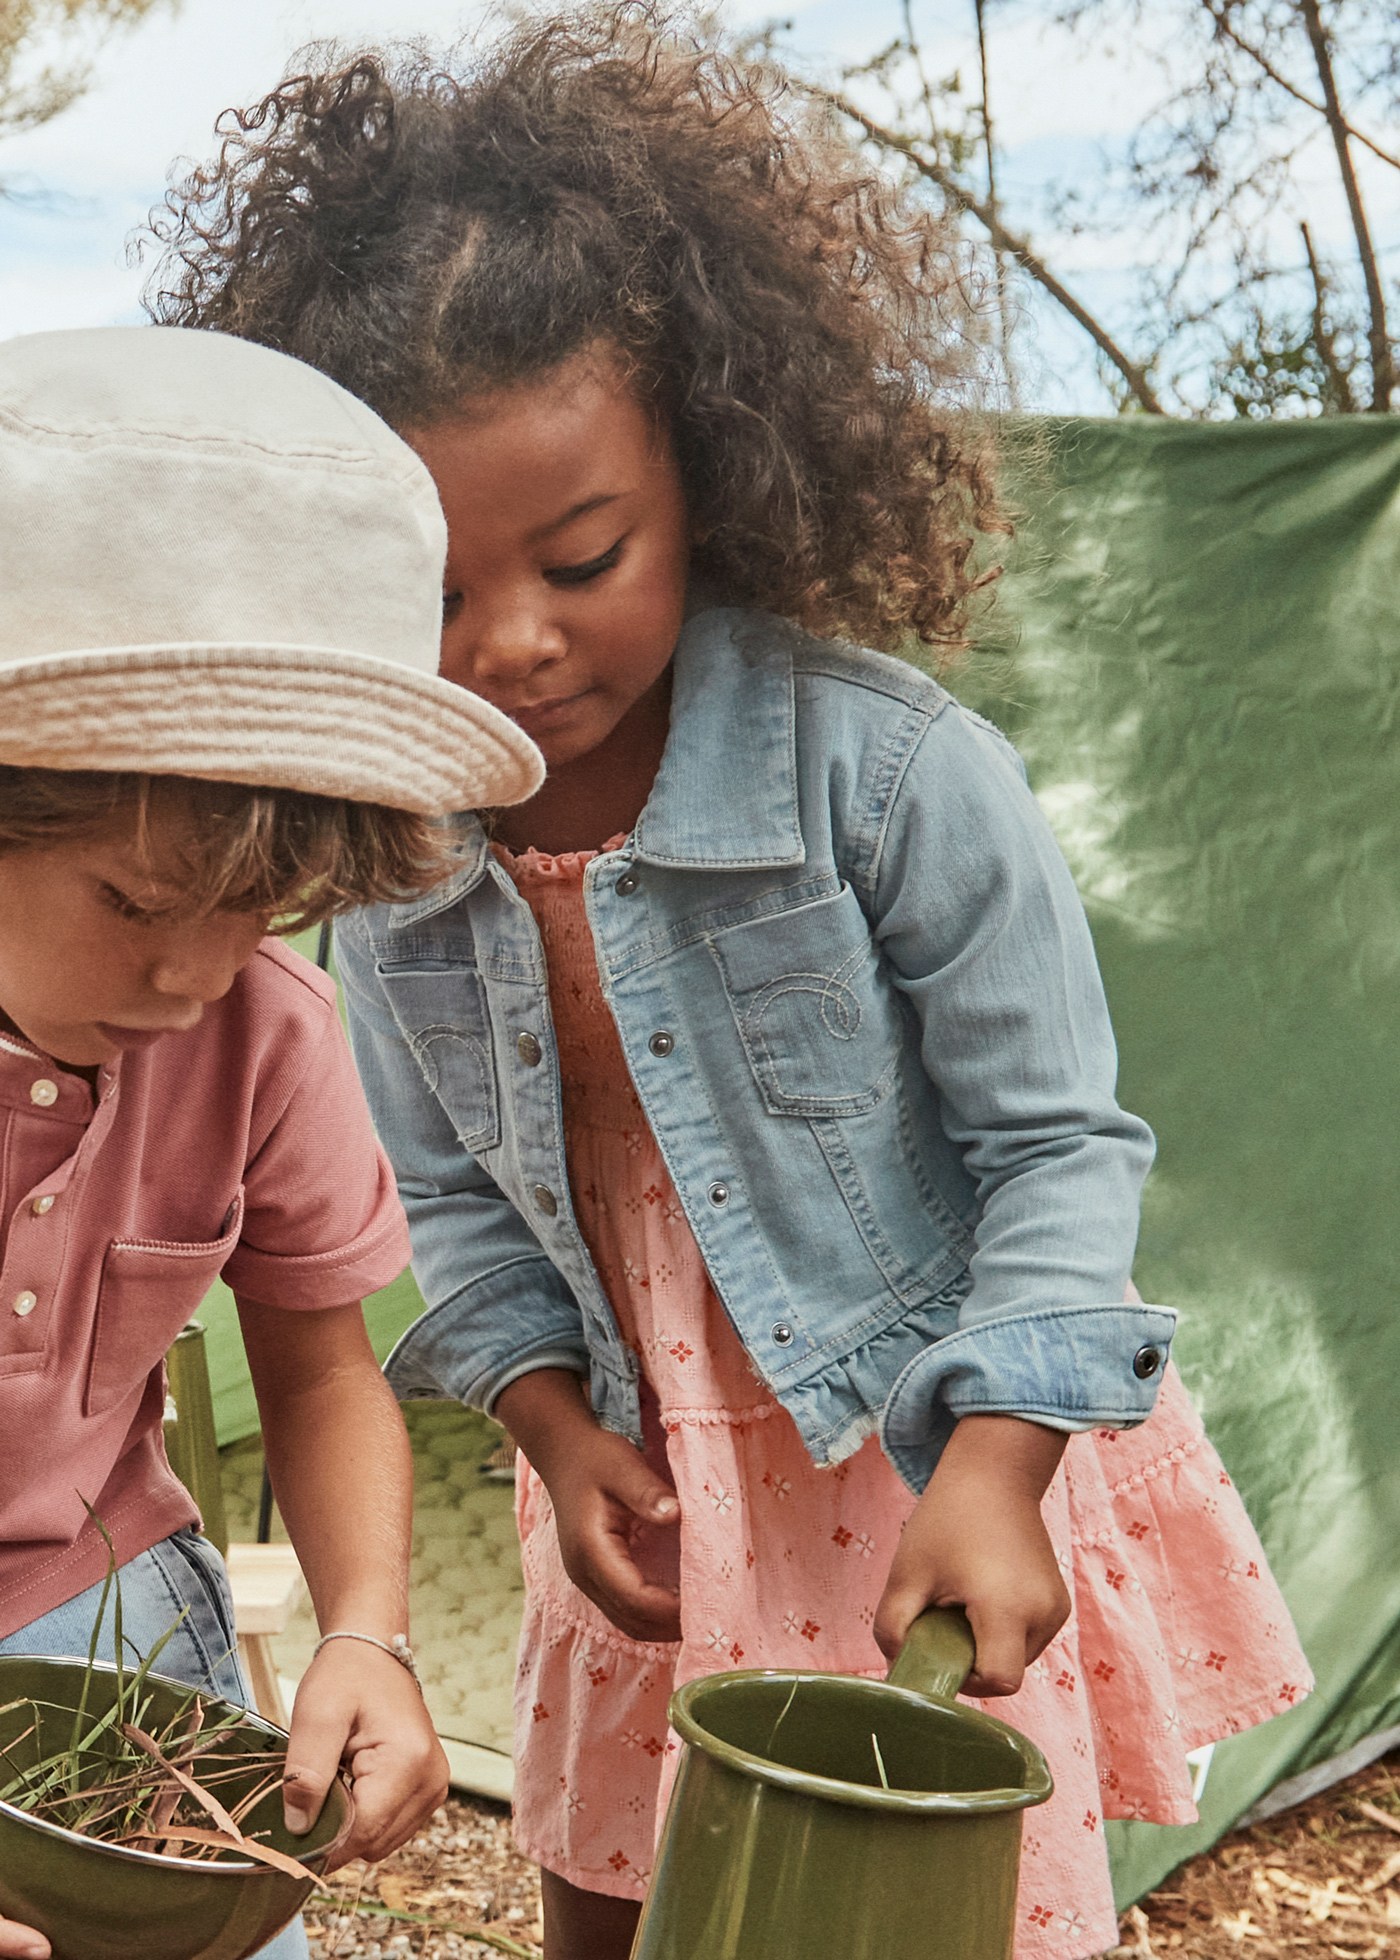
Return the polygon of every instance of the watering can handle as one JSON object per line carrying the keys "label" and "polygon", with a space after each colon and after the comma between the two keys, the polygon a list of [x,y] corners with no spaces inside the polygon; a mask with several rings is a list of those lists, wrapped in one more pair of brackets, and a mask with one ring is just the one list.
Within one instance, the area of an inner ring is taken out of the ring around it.
{"label": "watering can handle", "polygon": [[889,1683],[938,1701],[952,1703],[972,1669],[975,1657],[975,1642],[967,1617],[960,1608],[929,1608],[914,1621],[888,1676]]}

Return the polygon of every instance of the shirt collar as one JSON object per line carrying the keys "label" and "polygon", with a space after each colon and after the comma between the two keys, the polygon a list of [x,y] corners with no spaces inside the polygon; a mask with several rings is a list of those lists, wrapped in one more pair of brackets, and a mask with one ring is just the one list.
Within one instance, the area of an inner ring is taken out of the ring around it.
{"label": "shirt collar", "polygon": [[783,621],[733,608],[713,608],[688,619],[677,645],[673,682],[671,728],[657,778],[634,832],[636,855],[652,863],[694,868],[753,869],[800,863],[805,855],[799,822],[791,629]]}
{"label": "shirt collar", "polygon": [[[670,729],[656,780],[633,833],[634,852],[642,860],[663,866],[704,869],[758,869],[801,863],[805,855],[798,804],[791,628],[779,619],[734,608],[711,607],[687,618],[675,652]],[[467,812],[456,820],[460,827],[458,867],[445,882],[415,901],[390,908],[390,926],[401,929],[448,909],[480,882],[491,862],[488,839],[479,818]]]}
{"label": "shirt collar", "polygon": [[[63,1067],[25,1038],[0,1028],[0,1105],[85,1121],[116,1086],[121,1058],[98,1069],[96,1091],[80,1076]],[[32,1090],[43,1084],[41,1095],[35,1096]]]}

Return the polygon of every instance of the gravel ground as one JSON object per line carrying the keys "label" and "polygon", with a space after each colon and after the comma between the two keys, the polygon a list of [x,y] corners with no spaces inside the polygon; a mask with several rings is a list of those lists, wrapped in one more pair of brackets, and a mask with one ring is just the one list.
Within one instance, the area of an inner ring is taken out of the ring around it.
{"label": "gravel ground", "polygon": [[[1115,1960],[1346,1960],[1375,1960],[1400,1953],[1400,1758],[1398,1753],[1296,1810],[1225,1839],[1213,1852],[1180,1869],[1162,1888],[1124,1918]],[[379,1956],[406,1955],[418,1960],[494,1960],[502,1954],[538,1960],[541,1935],[538,1888],[533,1869],[511,1849],[506,1812],[489,1804],[453,1800],[413,1843],[373,1872],[357,1865],[337,1877],[334,1899],[319,1900],[309,1920],[315,1960],[379,1960]]]}

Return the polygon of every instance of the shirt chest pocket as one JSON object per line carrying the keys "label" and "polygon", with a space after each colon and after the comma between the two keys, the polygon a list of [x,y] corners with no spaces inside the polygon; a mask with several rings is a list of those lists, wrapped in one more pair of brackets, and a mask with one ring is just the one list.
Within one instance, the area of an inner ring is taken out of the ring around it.
{"label": "shirt chest pocket", "polygon": [[216,1239],[202,1242],[119,1240],[109,1245],[103,1262],[83,1407],[87,1416],[99,1416],[138,1396],[237,1245],[242,1227],[244,1196],[241,1186]]}
{"label": "shirt chest pocket", "polygon": [[461,1142],[474,1154],[500,1143],[497,1088],[484,983],[476,966],[455,962],[418,959],[411,962],[379,962],[377,971],[394,1015],[430,1091],[437,1097]]}
{"label": "shirt chest pocket", "polygon": [[845,886],[833,896],[727,930],[711,942],[741,1040],[767,1109],[774,1114],[840,1117],[871,1109],[886,1096],[896,1076],[902,1027],[901,1006],[884,973],[865,918],[853,891]]}

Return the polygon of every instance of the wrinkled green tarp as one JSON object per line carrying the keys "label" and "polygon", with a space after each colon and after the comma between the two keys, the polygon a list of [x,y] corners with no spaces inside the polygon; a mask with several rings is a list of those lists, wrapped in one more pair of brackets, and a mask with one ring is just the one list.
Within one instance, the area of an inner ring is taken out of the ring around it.
{"label": "wrinkled green tarp", "polygon": [[1220,1833],[1272,1784],[1400,1720],[1400,1232],[1400,418],[1208,427],[1143,420],[1057,425],[1030,440],[1015,486],[1027,512],[995,610],[1003,663],[978,661],[960,686],[1016,738],[1086,899],[1118,1028],[1123,1100],[1151,1120],[1159,1139],[1136,1272],[1144,1296],[1180,1307],[1179,1364],[1256,1519],[1320,1680],[1314,1700],[1215,1753],[1198,1828],[1112,1827],[1120,1896],[1130,1900]]}
{"label": "wrinkled green tarp", "polygon": [[[1400,1720],[1400,1314],[1396,1314],[1400,1051],[1400,419],[1284,424],[1069,423],[1018,431],[1012,490],[1024,513],[981,651],[954,685],[1016,738],[1086,897],[1119,1030],[1124,1101],[1148,1117],[1160,1137],[1136,1276],[1145,1295],[1181,1308],[1180,1364],[1257,1521],[1320,1678],[1318,1695],[1289,1715],[1216,1751],[1198,1828],[1111,1827],[1121,1897],[1131,1899],[1217,1836],[1272,1784]],[[216,1378],[222,1435],[246,1433],[253,1415],[218,1308]],[[412,1313],[412,1291],[401,1285],[375,1303],[381,1345]]]}

